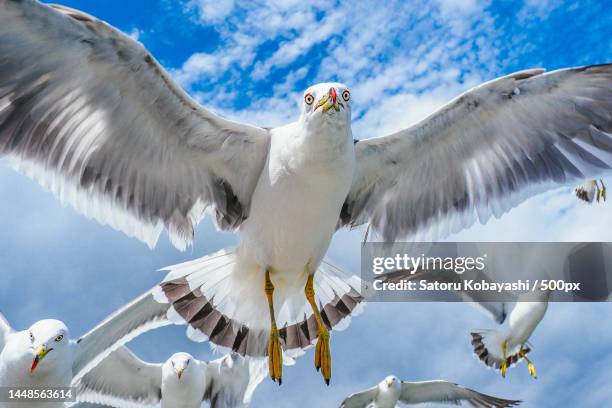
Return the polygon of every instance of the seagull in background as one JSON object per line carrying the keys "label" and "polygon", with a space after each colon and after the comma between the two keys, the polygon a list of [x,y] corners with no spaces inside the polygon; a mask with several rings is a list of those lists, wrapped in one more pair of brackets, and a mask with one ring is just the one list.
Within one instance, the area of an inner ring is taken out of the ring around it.
{"label": "seagull in background", "polygon": [[602,179],[599,180],[601,187],[596,180],[593,179],[585,182],[579,186],[575,189],[575,194],[577,198],[585,202],[589,203],[604,201],[606,200],[606,188],[604,184]]}
{"label": "seagull in background", "polygon": [[451,382],[439,380],[435,381],[411,382],[402,381],[392,375],[387,377],[377,385],[369,389],[351,395],[342,402],[339,408],[365,408],[369,407],[378,408],[394,408],[401,404],[410,405],[431,402],[436,402],[460,405],[463,400],[471,406],[479,408],[501,408],[517,406],[521,401],[503,399],[480,393]]}
{"label": "seagull in background", "polygon": [[[155,301],[149,291],[110,316],[77,340],[72,340],[67,326],[61,321],[52,319],[40,320],[25,330],[15,331],[9,324],[5,317],[0,313],[0,387],[25,387],[34,388],[57,387],[68,387],[89,371],[114,350],[139,335],[149,330],[170,324],[166,318],[168,307]],[[16,403],[7,403],[0,401],[0,407],[30,407],[32,402]],[[49,407],[64,407],[64,402],[50,403]]]}
{"label": "seagull in background", "polygon": [[[171,319],[189,324],[187,336],[254,357],[268,358],[270,378],[281,384],[283,360],[315,344],[315,365],[328,385],[331,378],[330,330],[348,325],[348,318],[360,309],[359,281],[333,267],[324,257],[336,229],[367,224],[388,242],[402,238],[432,241],[492,217],[499,217],[533,194],[598,175],[612,166],[612,64],[547,71],[535,68],[500,77],[469,90],[417,124],[385,136],[353,142],[351,123],[353,96],[345,83],[324,83],[311,86],[301,96],[299,117],[292,123],[270,129],[229,121],[214,114],[191,99],[141,44],[95,17],[67,7],[43,4],[34,0],[0,1],[0,152],[12,167],[38,181],[66,203],[89,216],[154,246],[162,230],[167,229],[171,242],[182,250],[192,242],[195,227],[208,209],[220,229],[239,232],[239,245],[218,255],[171,267],[155,298],[172,305]],[[288,109],[289,101],[268,106],[272,109]]]}
{"label": "seagull in background", "polygon": [[126,348],[122,347],[115,351],[75,384],[79,401],[111,405],[119,408],[139,406],[156,406],[160,403],[161,408],[198,408],[205,402],[209,402],[212,408],[232,408],[247,407],[250,403],[253,392],[266,375],[264,362],[254,360],[250,361],[234,353],[210,362],[201,361],[184,352],[176,353],[162,364],[153,364],[142,361]]}

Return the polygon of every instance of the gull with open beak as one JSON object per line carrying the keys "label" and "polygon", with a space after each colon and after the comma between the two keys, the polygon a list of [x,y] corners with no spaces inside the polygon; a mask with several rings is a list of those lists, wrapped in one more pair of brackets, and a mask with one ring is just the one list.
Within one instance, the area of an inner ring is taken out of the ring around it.
{"label": "gull with open beak", "polygon": [[161,408],[199,408],[206,400],[216,408],[236,408],[249,406],[255,388],[266,377],[265,360],[245,359],[234,352],[216,360],[207,362],[196,359],[188,353],[181,352],[173,354],[166,362],[155,364],[142,361],[126,348],[122,347],[110,355],[75,385],[79,401],[93,403],[113,405],[118,408],[140,406],[161,406]]}
{"label": "gull with open beak", "polygon": [[[25,387],[29,388],[68,387],[94,367],[105,357],[115,349],[145,331],[169,324],[166,315],[168,307],[156,302],[149,291],[110,316],[77,340],[71,338],[69,329],[62,321],[51,319],[40,320],[25,330],[15,331],[0,312],[0,387]],[[0,408],[31,407],[31,401],[6,403],[0,400]],[[59,401],[45,403],[45,407],[64,407],[64,402]]]}

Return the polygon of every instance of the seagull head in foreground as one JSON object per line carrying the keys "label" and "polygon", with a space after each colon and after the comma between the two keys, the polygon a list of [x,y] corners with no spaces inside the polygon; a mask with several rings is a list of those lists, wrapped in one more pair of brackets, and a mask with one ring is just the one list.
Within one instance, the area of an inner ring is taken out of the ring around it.
{"label": "seagull head in foreground", "polygon": [[394,408],[399,405],[407,405],[436,402],[460,405],[463,400],[473,407],[486,408],[504,408],[518,405],[520,401],[503,399],[481,393],[451,382],[439,380],[435,381],[411,382],[402,381],[393,375],[389,375],[375,387],[351,395],[342,402],[340,408],[364,408],[368,407],[379,408]]}
{"label": "seagull head in foreground", "polygon": [[300,121],[308,127],[318,127],[325,125],[348,129],[350,127],[351,115],[351,97],[349,89],[346,85],[339,83],[319,83],[308,88],[303,95],[303,102]]}
{"label": "seagull head in foreground", "polygon": [[341,83],[316,84],[304,92],[301,116],[294,122],[271,129],[224,119],[194,101],[140,43],[91,15],[66,7],[25,0],[0,2],[0,155],[10,158],[9,165],[33,178],[74,208],[153,247],[165,228],[173,245],[182,250],[192,244],[196,226],[208,211],[219,228],[241,234],[237,248],[170,268],[154,299],[172,305],[172,320],[189,324],[188,337],[253,357],[268,357],[271,378],[280,383],[284,356],[315,345],[315,365],[328,385],[331,377],[330,330],[346,327],[362,301],[359,279],[336,269],[324,257],[337,229],[367,224],[386,241],[435,241],[476,223],[499,217],[532,195],[562,185],[599,176],[612,167],[612,64],[580,67],[547,72],[537,67],[500,77],[467,91],[412,127],[399,129],[400,115],[385,126],[399,128],[389,135],[366,134],[355,144],[351,133],[351,92]]}
{"label": "seagull head in foreground", "polygon": [[187,380],[188,382],[195,381],[201,372],[197,368],[195,363],[191,362],[195,360],[190,354],[183,352],[178,352],[171,356],[162,367],[162,374],[163,378],[168,379]]}
{"label": "seagull head in foreground", "polygon": [[[0,312],[0,386],[45,387],[68,387],[95,366],[114,349],[148,330],[169,324],[166,315],[168,308],[155,301],[150,290],[111,315],[88,332],[77,339],[71,339],[71,334],[66,324],[60,320],[48,319],[38,321],[25,330],[15,331],[4,317]],[[48,405],[55,407],[63,407],[63,403],[59,402]]]}
{"label": "seagull head in foreground", "polygon": [[29,368],[30,375],[34,375],[37,372],[43,375],[62,367],[67,361],[71,361],[72,347],[71,349],[69,331],[67,327],[62,321],[51,319],[47,319],[36,322],[27,331],[27,335],[30,343],[28,347],[32,355],[31,364]]}

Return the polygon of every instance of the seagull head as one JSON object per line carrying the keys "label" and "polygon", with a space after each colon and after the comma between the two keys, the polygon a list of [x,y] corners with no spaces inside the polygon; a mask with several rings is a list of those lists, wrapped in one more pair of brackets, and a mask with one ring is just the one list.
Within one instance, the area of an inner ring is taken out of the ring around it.
{"label": "seagull head", "polygon": [[392,389],[399,390],[401,387],[400,381],[396,376],[392,375],[389,375],[391,376],[387,376],[379,385],[379,388],[386,390]]}
{"label": "seagull head", "polygon": [[[66,326],[63,322],[56,320],[49,319],[37,322],[27,330],[29,345],[29,349],[32,355],[32,359],[29,371],[32,376],[38,371],[43,371],[48,368],[53,367],[57,361],[61,360],[67,351],[69,343],[69,332]],[[45,368],[39,367],[44,359],[45,361]]]}
{"label": "seagull head", "polygon": [[308,122],[314,121],[319,122],[332,122],[346,124],[350,121],[351,113],[351,95],[346,85],[339,83],[320,83],[310,87],[304,92],[303,96],[302,119]]}
{"label": "seagull head", "polygon": [[169,361],[174,374],[179,381],[189,376],[190,371],[194,369],[195,364],[194,359],[189,353],[179,352],[170,357]]}

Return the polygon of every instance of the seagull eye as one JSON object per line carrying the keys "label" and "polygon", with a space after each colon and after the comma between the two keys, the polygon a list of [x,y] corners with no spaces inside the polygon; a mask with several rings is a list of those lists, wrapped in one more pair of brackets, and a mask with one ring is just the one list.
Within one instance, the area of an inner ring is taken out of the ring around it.
{"label": "seagull eye", "polygon": [[306,104],[311,105],[314,101],[314,97],[310,94],[306,94],[304,98]]}
{"label": "seagull eye", "polygon": [[29,335],[31,342],[34,342],[35,339],[32,333],[30,331]]}
{"label": "seagull eye", "polygon": [[54,340],[56,341],[54,342],[59,342],[63,340],[64,336],[65,335],[58,335]]}
{"label": "seagull eye", "polygon": [[350,92],[348,90],[344,90],[342,94],[342,98],[346,101],[348,102],[350,99]]}

